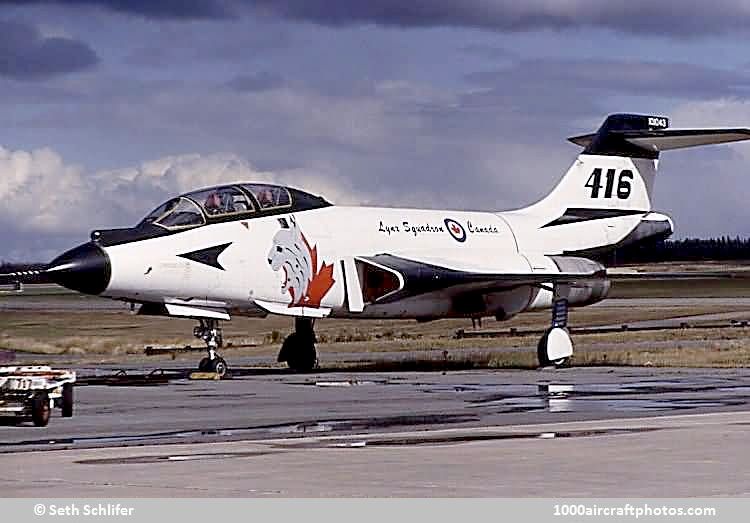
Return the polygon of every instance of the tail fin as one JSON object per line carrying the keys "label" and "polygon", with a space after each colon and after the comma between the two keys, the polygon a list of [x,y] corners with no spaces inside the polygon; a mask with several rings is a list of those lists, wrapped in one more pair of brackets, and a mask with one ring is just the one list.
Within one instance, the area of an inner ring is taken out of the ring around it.
{"label": "tail fin", "polygon": [[669,121],[666,117],[628,114],[615,114],[608,117],[596,133],[573,137],[568,140],[585,148],[560,182],[549,195],[533,207],[553,214],[561,212],[560,219],[565,220],[565,210],[572,210],[572,214],[599,212],[603,218],[631,214],[649,212],[652,208],[652,195],[660,151],[711,144],[725,143],[750,139],[750,129],[668,129]]}
{"label": "tail fin", "polygon": [[655,236],[666,237],[673,231],[671,218],[651,212],[653,189],[660,151],[666,150],[750,139],[750,129],[668,129],[669,122],[666,117],[625,114],[616,114],[608,117],[596,133],[573,137],[570,141],[585,148],[556,187],[544,199],[529,207],[503,214],[521,234],[517,234],[518,248],[523,251],[541,251],[548,254],[608,252],[617,247]]}

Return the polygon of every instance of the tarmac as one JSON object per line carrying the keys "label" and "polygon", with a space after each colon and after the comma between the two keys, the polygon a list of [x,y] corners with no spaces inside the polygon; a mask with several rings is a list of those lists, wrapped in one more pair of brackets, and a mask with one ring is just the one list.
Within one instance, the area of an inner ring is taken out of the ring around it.
{"label": "tarmac", "polygon": [[[238,367],[232,380],[191,381],[175,366],[160,386],[89,385],[76,387],[76,416],[62,419],[57,412],[46,428],[0,424],[0,492],[2,496],[153,497],[327,497],[331,496],[622,497],[742,496],[750,494],[750,455],[746,452],[750,417],[750,369],[579,368],[533,371],[514,370],[406,373],[314,373],[297,375],[282,371]],[[80,369],[81,374],[106,374],[110,368]]]}

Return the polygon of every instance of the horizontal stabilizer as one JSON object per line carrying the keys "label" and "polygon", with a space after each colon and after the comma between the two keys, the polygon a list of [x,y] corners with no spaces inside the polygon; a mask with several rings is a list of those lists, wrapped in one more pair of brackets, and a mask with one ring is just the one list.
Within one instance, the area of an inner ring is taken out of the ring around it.
{"label": "horizontal stabilizer", "polygon": [[597,133],[588,133],[590,134],[581,135],[567,138],[569,139],[567,140],[581,147],[586,148],[589,146],[597,135]]}
{"label": "horizontal stabilizer", "polygon": [[[725,128],[723,129],[681,129],[659,130],[625,131],[608,131],[609,136],[618,138],[642,149],[656,152],[684,148],[706,145],[727,143],[746,140],[750,140],[750,128]],[[593,133],[569,138],[570,142],[585,148],[589,148],[596,137],[598,133]]]}
{"label": "horizontal stabilizer", "polygon": [[746,140],[750,139],[750,129],[744,128],[736,128],[734,129],[681,129],[658,131],[634,132],[623,132],[624,138],[629,142],[640,147],[646,148],[656,151],[661,151],[713,144],[727,143]]}

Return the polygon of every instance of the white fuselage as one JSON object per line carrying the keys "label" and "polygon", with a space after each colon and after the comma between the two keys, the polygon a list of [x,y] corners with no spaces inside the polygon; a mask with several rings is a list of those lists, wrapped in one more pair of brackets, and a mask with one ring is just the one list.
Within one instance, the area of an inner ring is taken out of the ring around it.
{"label": "white fuselage", "polygon": [[[567,225],[563,228],[540,228],[539,217],[519,211],[499,213],[331,206],[293,213],[212,224],[168,235],[104,248],[111,262],[111,280],[103,296],[140,302],[173,303],[198,307],[219,308],[247,314],[261,313],[257,303],[277,304],[276,312],[299,310],[307,304],[326,311],[324,315],[344,317],[378,317],[427,318],[462,315],[453,308],[450,292],[443,291],[383,305],[372,304],[352,313],[346,294],[344,262],[354,254],[358,257],[369,257],[384,253],[461,271],[506,274],[519,274],[557,270],[547,256],[574,250],[583,250],[616,243],[640,222],[641,216],[621,217]],[[501,310],[507,316],[532,308],[548,306],[551,297],[539,289],[519,288],[484,296],[488,315]],[[229,243],[218,257],[219,268],[184,258],[179,254]]]}

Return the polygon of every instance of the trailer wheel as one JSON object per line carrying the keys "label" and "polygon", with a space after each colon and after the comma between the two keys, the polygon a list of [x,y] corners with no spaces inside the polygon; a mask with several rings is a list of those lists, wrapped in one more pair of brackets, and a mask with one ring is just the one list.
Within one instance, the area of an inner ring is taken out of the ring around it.
{"label": "trailer wheel", "polygon": [[74,394],[74,389],[72,383],[65,383],[62,388],[62,403],[61,407],[62,413],[62,417],[68,418],[73,416]]}
{"label": "trailer wheel", "polygon": [[45,391],[34,396],[32,403],[32,419],[34,426],[41,427],[47,426],[49,421],[51,412],[48,395]]}

